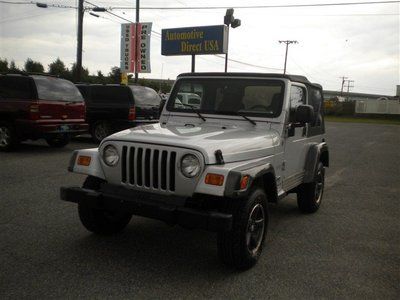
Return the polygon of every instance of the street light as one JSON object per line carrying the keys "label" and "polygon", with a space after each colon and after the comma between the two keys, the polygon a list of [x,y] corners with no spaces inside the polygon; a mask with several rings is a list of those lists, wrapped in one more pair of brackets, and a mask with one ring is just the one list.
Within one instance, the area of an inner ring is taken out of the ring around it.
{"label": "street light", "polygon": [[224,24],[227,25],[227,30],[228,28],[227,35],[227,51],[225,57],[225,72],[227,72],[228,55],[229,41],[229,27],[236,28],[240,26],[241,24],[241,20],[239,19],[235,19],[233,15],[234,11],[233,7],[229,9],[227,9],[226,14],[224,17]]}

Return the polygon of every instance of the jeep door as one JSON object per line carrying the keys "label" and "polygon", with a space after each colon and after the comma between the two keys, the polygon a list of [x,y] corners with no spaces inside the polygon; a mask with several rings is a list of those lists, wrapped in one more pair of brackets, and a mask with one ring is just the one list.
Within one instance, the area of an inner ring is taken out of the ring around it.
{"label": "jeep door", "polygon": [[304,104],[306,104],[307,94],[307,90],[305,86],[301,84],[292,84],[290,88],[289,115],[286,119],[284,154],[284,160],[283,165],[284,173],[283,189],[287,191],[295,187],[302,182],[304,171],[304,163],[306,155],[306,143],[307,139],[306,134],[306,126],[295,122],[295,111],[297,106]]}

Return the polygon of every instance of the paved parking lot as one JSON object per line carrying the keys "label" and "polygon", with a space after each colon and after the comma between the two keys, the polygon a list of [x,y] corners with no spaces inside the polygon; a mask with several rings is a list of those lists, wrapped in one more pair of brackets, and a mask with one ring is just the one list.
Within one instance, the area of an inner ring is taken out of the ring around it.
{"label": "paved parking lot", "polygon": [[60,201],[58,190],[61,185],[80,185],[85,177],[66,172],[71,150],[97,146],[88,139],[80,138],[63,149],[52,149],[40,142],[24,144],[17,153],[0,153],[0,298],[150,298],[324,298],[375,298],[384,299],[400,297],[400,204],[400,126],[360,124],[328,123],[327,128],[332,167],[327,172],[327,184],[321,209],[315,215],[303,215],[298,212],[294,195],[270,207],[271,219],[264,252],[258,265],[249,271],[240,273],[227,269],[219,263],[216,250],[216,234],[200,231],[190,231],[176,227],[169,227],[160,222],[137,217],[133,218],[127,230],[115,237],[96,237],[85,230],[78,220],[76,205]]}

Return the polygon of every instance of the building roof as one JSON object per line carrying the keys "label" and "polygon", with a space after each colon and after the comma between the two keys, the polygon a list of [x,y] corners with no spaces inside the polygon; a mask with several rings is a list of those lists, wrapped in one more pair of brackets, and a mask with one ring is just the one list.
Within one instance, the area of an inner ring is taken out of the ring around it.
{"label": "building roof", "polygon": [[346,92],[340,93],[342,92],[338,91],[325,90],[324,93],[325,96],[330,95],[337,96],[341,96],[341,93],[343,97],[347,97],[348,96],[352,97],[369,98],[378,98],[382,97],[393,98],[393,95],[374,94],[365,93],[351,92]]}

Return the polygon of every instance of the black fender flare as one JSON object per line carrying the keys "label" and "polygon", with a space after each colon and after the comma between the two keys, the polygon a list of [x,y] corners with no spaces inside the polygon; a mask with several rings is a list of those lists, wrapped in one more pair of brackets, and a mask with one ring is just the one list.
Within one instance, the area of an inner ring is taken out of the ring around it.
{"label": "black fender flare", "polygon": [[325,167],[329,167],[329,150],[327,144],[324,142],[320,143],[311,144],[307,153],[305,164],[305,171],[304,178],[303,182],[306,183],[312,182],[314,179],[316,169],[319,162],[321,161]]}
{"label": "black fender flare", "polygon": [[[269,202],[275,202],[278,200],[277,185],[276,180],[275,171],[270,162],[265,164],[248,166],[245,168],[231,170],[228,174],[225,186],[224,196],[231,198],[241,198],[247,197],[251,189],[254,184],[262,184],[266,191]],[[240,184],[242,177],[248,175],[250,178],[246,189],[240,191]]]}

